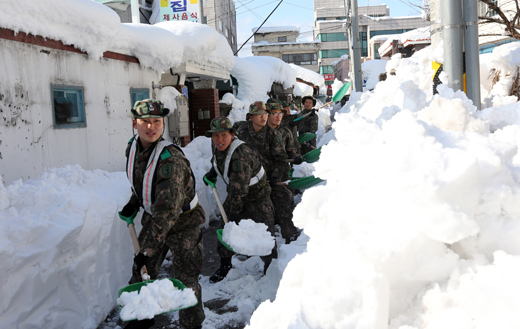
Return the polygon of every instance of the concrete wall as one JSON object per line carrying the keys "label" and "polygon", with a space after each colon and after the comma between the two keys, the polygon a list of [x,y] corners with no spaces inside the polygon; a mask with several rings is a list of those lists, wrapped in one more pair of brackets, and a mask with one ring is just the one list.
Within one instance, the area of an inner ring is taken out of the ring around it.
{"label": "concrete wall", "polygon": [[203,13],[206,18],[205,24],[212,27],[221,34],[225,36],[230,46],[234,53],[237,51],[237,32],[236,15],[235,4],[233,0],[205,0],[204,2]]}
{"label": "concrete wall", "polygon": [[[131,107],[130,88],[151,88],[152,81],[157,81],[158,77],[157,73],[143,68],[137,63],[105,58],[98,60],[89,59],[86,54],[51,48],[0,38],[0,110],[0,173],[4,185],[11,183],[15,180],[32,178],[41,175],[46,168],[77,164],[86,169],[100,169],[108,171],[123,171],[125,167],[125,157],[124,152],[128,141],[133,134],[129,111]],[[51,84],[79,86],[84,87],[84,102],[86,118],[86,128],[54,129],[51,96]]]}

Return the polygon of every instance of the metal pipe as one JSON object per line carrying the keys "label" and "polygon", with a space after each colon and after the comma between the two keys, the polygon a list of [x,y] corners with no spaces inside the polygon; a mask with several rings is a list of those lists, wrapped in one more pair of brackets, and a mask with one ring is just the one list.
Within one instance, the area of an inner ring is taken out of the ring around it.
{"label": "metal pipe", "polygon": [[480,79],[479,47],[478,42],[478,20],[477,22],[478,7],[477,0],[463,0],[463,7],[465,27],[464,34],[465,59],[466,61],[466,93],[469,99],[471,99],[478,110],[481,110]]}
{"label": "metal pipe", "polygon": [[352,14],[351,18],[352,24],[352,45],[353,53],[351,57],[353,61],[354,81],[355,90],[358,92],[363,92],[362,81],[361,60],[360,49],[359,34],[359,30],[358,7],[357,0],[352,0]]}
{"label": "metal pipe", "polygon": [[140,23],[139,8],[139,0],[131,0],[131,7],[132,23],[136,23],[138,24]]}
{"label": "metal pipe", "polygon": [[462,89],[463,79],[463,33],[462,4],[462,0],[441,0],[440,8],[441,14],[442,35],[444,43],[444,60],[443,67],[448,77],[448,86],[455,91]]}

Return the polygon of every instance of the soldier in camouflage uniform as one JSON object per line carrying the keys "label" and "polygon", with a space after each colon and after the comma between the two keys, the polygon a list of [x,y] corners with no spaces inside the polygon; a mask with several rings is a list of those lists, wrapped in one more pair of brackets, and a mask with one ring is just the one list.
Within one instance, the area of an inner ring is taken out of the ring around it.
{"label": "soldier in camouflage uniform", "polygon": [[[316,104],[316,100],[311,96],[306,96],[301,100],[305,110],[301,111],[302,115],[311,114],[298,122],[298,131],[299,135],[306,133],[316,133],[318,129],[318,117],[314,108],[313,108]],[[301,146],[301,154],[303,155],[312,150],[316,148],[316,136],[313,139]]]}
{"label": "soldier in camouflage uniform", "polygon": [[[271,197],[275,210],[275,223],[280,226],[281,234],[287,244],[295,240],[299,235],[299,231],[294,225],[292,220],[293,216],[294,202],[294,196],[287,184],[275,184],[272,188]],[[268,119],[268,123],[269,127],[279,132],[282,137],[285,150],[289,158],[292,159],[294,164],[302,164],[302,158],[296,154],[292,134],[290,130],[280,125],[283,114],[281,105],[278,103],[269,103],[269,107],[270,113]],[[289,172],[291,168],[288,163],[282,175],[282,181],[289,181]]]}
{"label": "soldier in camouflage uniform", "polygon": [[294,147],[296,155],[301,156],[301,146],[299,142],[298,141],[298,122],[294,122],[294,120],[298,118],[300,116],[295,114],[294,115],[290,113],[291,108],[289,103],[287,102],[283,102],[282,105],[284,111],[285,111],[284,115],[282,119],[282,126],[284,126],[290,130],[291,131],[294,143]]}
{"label": "soldier in camouflage uniform", "polygon": [[[211,129],[206,132],[206,136],[212,138],[212,148],[213,152],[212,163],[212,170],[205,175],[204,181],[209,180],[215,183],[218,175],[226,184],[228,194],[223,206],[229,220],[238,224],[241,219],[251,219],[256,222],[265,224],[274,237],[274,210],[269,196],[271,191],[270,187],[267,183],[267,175],[257,154],[243,142],[236,138],[230,121],[225,117],[216,117],[210,124]],[[218,243],[217,250],[221,260],[220,268],[210,277],[210,282],[214,283],[222,280],[227,274],[231,268],[231,258],[234,253],[222,245]],[[261,257],[264,262],[264,274],[272,259],[277,257],[276,244],[270,256]]]}
{"label": "soldier in camouflage uniform", "polygon": [[[145,210],[141,219],[142,227],[138,237],[141,250],[134,258],[133,275],[129,283],[141,282],[141,268],[145,265],[152,280],[156,278],[160,267],[168,250],[171,250],[173,258],[173,271],[172,276],[194,290],[198,300],[196,306],[179,311],[179,320],[183,328],[200,328],[205,318],[201,296],[201,287],[197,279],[201,272],[203,256],[202,243],[202,236],[199,226],[206,221],[203,208],[198,204],[195,188],[195,180],[188,160],[178,147],[162,138],[164,127],[164,118],[169,112],[160,101],[149,99],[136,102],[131,112],[133,124],[138,134],[131,139],[126,150],[127,162],[127,173],[133,192],[130,200],[120,213],[120,217],[130,223],[142,206]],[[127,327],[136,328],[146,328],[152,320],[132,321]],[[153,177],[149,181],[146,177]]]}
{"label": "soldier in camouflage uniform", "polygon": [[278,132],[267,126],[267,120],[268,110],[265,103],[259,101],[251,104],[249,110],[250,120],[245,124],[240,126],[236,132],[237,137],[244,142],[250,147],[258,152],[263,166],[267,173],[268,181],[271,187],[283,181],[282,177],[287,167],[287,155],[283,143],[282,137]]}

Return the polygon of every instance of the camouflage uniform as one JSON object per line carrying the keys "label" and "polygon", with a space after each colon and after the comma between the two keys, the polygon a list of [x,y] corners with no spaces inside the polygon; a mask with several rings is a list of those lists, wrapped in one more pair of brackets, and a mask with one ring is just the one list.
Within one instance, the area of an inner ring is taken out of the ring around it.
{"label": "camouflage uniform", "polygon": [[[294,151],[296,156],[301,156],[301,146],[299,142],[298,141],[298,126],[297,122],[293,125],[291,124],[293,120],[299,117],[299,115],[284,115],[282,119],[281,125],[287,128],[291,133],[293,141]],[[293,157],[288,155],[290,159],[291,158]]]}
{"label": "camouflage uniform", "polygon": [[259,153],[262,164],[267,173],[269,182],[273,183],[282,181],[282,177],[287,167],[287,154],[286,154],[281,135],[267,125],[262,128],[259,132],[255,132],[252,121],[248,121],[246,125],[241,125],[236,132],[237,137]]}
{"label": "camouflage uniform", "polygon": [[[250,180],[258,174],[262,167],[260,160],[257,154],[244,143],[238,146],[232,154],[228,174],[227,196],[223,205],[226,213],[230,221],[234,221],[238,224],[241,219],[251,219],[257,223],[264,223],[274,237],[274,209],[270,197],[271,190],[265,173],[258,183],[250,186]],[[224,165],[230,147],[224,151],[220,151],[213,147],[214,158],[220,173],[224,173]],[[218,244],[217,250],[221,258],[226,258],[231,257],[234,253],[221,244]],[[267,267],[272,259],[277,257],[276,244],[270,255],[261,257]]]}
{"label": "camouflage uniform", "polygon": [[[316,133],[318,129],[318,117],[316,113],[303,119],[298,122],[298,131],[299,135],[306,133]],[[314,147],[310,147],[305,144],[301,146],[301,154],[303,155],[312,150],[316,147],[316,136],[308,142]],[[301,112],[303,116],[313,110],[304,110]]]}
{"label": "camouflage uniform", "polygon": [[[159,158],[153,178],[152,190],[153,202],[151,206],[152,215],[145,211],[141,220],[143,226],[138,238],[142,253],[150,257],[147,264],[147,270],[152,279],[156,279],[160,267],[168,250],[171,250],[173,257],[173,271],[172,276],[194,290],[199,303],[193,307],[179,311],[180,324],[186,328],[194,328],[201,325],[205,318],[201,296],[201,287],[198,280],[201,271],[203,258],[202,237],[199,225],[205,222],[205,216],[203,208],[199,205],[188,211],[181,213],[182,208],[188,207],[195,194],[195,186],[189,162],[182,152],[173,145],[164,148]],[[133,176],[133,193],[129,203],[135,205],[137,210],[143,203],[142,199],[143,177],[146,170],[149,157],[153,155],[157,145],[163,139],[161,138],[149,147],[143,150],[140,141],[137,142]],[[142,281],[140,274],[134,272],[130,283]],[[130,142],[125,153],[128,159],[131,146]]]}

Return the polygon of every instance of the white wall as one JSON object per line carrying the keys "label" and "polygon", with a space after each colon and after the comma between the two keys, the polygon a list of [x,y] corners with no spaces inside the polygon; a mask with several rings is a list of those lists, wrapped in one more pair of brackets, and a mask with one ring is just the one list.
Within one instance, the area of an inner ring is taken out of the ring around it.
{"label": "white wall", "polygon": [[[79,164],[85,169],[100,169],[108,171],[123,171],[125,164],[125,148],[132,135],[132,128],[129,109],[131,108],[130,88],[148,88],[152,97],[151,82],[159,80],[156,72],[142,68],[139,64],[104,58],[98,60],[90,59],[84,54],[48,48],[0,38],[0,173],[4,185],[8,185],[15,180],[32,178],[41,175],[45,168],[60,167],[70,164]],[[60,129],[53,129],[51,93],[51,84],[82,86],[84,90],[86,121],[86,128]]]}

